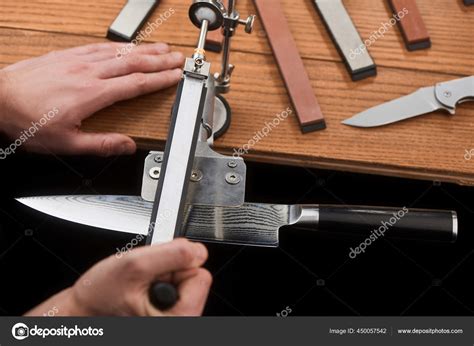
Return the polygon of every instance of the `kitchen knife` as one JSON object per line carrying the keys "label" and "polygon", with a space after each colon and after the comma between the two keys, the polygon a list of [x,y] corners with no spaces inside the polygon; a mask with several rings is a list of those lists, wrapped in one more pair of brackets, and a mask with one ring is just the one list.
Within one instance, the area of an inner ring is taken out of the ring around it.
{"label": "kitchen knife", "polygon": [[437,84],[432,87],[427,87],[421,88],[409,95],[376,106],[357,114],[350,118],[343,121],[342,124],[358,127],[373,127],[385,125],[439,110],[443,109],[447,111],[451,114],[455,114],[456,105],[463,102],[474,100],[474,76],[463,78]]}
{"label": "kitchen knife", "polygon": [[[455,241],[457,234],[457,217],[455,211],[408,209],[356,206],[304,205],[289,205],[246,203],[241,207],[187,206],[184,215],[184,236],[199,241],[258,246],[277,247],[279,243],[279,229],[284,226],[295,225],[310,230],[359,234],[368,236],[377,229],[386,228],[386,236],[398,238],[409,238],[427,240]],[[122,232],[145,235],[151,213],[152,203],[144,201],[141,197],[135,196],[74,195],[76,196],[52,196],[19,198],[18,201],[34,209],[61,219],[99,228]]]}

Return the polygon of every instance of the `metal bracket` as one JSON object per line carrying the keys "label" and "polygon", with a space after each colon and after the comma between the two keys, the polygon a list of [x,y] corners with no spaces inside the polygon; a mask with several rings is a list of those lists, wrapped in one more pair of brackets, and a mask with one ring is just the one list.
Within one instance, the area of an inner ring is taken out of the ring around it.
{"label": "metal bracket", "polygon": [[[245,197],[246,164],[242,158],[222,155],[214,151],[204,142],[198,142],[186,200],[185,204],[227,207],[237,207],[243,205]],[[145,160],[141,195],[144,200],[153,202],[155,198],[164,153],[160,151],[150,151]]]}

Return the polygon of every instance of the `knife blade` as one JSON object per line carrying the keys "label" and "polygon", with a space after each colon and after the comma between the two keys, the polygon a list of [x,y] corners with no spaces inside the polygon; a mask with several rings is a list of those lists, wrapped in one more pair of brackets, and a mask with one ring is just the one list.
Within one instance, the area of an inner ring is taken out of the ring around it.
{"label": "knife blade", "polygon": [[[279,246],[279,231],[282,226],[295,225],[313,231],[321,230],[335,232],[370,235],[375,229],[379,229],[392,220],[388,235],[398,238],[410,238],[428,240],[439,240],[454,241],[457,236],[457,216],[454,211],[409,209],[400,216],[402,209],[396,208],[355,206],[307,205],[290,205],[251,203],[246,203],[240,207],[186,206],[183,220],[184,236],[194,240],[253,246],[274,247]],[[87,195],[77,195],[73,196],[50,196],[18,198],[19,202],[38,211],[69,221],[99,228],[128,233],[146,235],[146,228],[151,214],[152,204],[137,196]]]}
{"label": "knife blade", "polygon": [[436,84],[434,87],[427,87],[421,88],[410,94],[368,109],[342,122],[343,124],[358,127],[374,127],[386,125],[403,120],[440,110],[447,110],[451,115],[455,114],[455,108],[457,104],[474,99],[474,76],[473,76]]}

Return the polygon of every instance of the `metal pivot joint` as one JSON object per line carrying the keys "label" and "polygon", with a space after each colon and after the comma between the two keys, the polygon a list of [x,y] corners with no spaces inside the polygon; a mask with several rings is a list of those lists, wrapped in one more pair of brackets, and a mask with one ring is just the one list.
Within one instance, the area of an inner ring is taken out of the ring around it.
{"label": "metal pivot joint", "polygon": [[220,0],[194,0],[190,8],[189,15],[193,24],[202,30],[202,26],[207,26],[207,30],[211,31],[221,28],[224,38],[221,66],[221,72],[214,75],[216,82],[216,92],[221,93],[227,93],[230,88],[230,80],[234,67],[230,62],[230,53],[231,39],[239,25],[243,25],[246,33],[251,34],[255,19],[255,15],[251,15],[245,20],[241,19],[239,13],[235,8],[236,0],[229,0],[227,10]]}

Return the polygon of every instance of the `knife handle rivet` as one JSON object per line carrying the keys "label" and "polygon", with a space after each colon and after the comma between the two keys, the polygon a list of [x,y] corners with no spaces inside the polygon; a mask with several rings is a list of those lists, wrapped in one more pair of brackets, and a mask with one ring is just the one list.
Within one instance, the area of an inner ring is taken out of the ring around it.
{"label": "knife handle rivet", "polygon": [[448,98],[452,96],[452,93],[450,91],[446,91],[442,94],[447,98]]}

